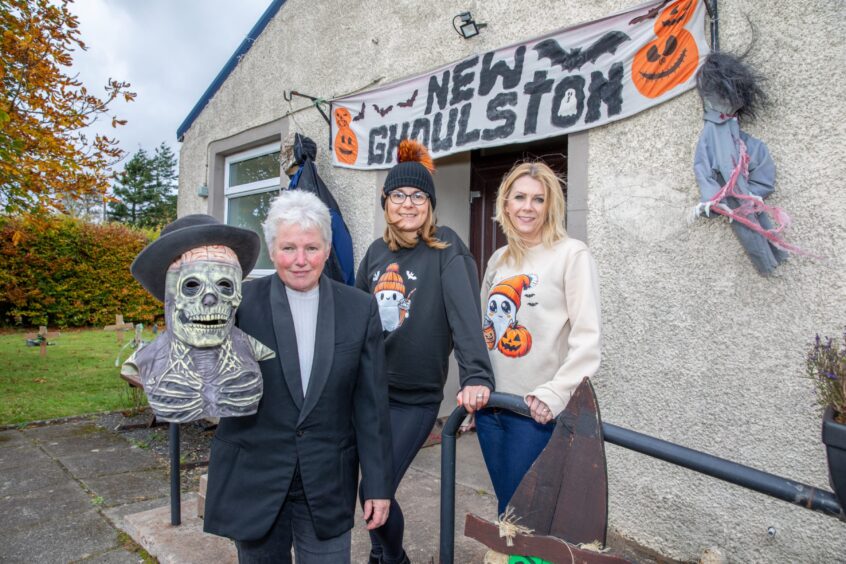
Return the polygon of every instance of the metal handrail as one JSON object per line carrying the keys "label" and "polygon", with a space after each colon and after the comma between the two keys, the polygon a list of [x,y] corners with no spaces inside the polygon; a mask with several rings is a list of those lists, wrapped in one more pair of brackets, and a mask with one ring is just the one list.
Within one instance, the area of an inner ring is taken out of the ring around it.
{"label": "metal handrail", "polygon": [[[603,439],[610,443],[738,485],[826,515],[846,520],[846,513],[833,493],[708,454],[608,423],[602,422]],[[467,413],[463,407],[457,407],[447,420],[442,431],[441,454],[441,500],[440,563],[452,564],[454,557],[456,432]],[[486,407],[506,409],[525,416],[531,415],[521,396],[493,392]]]}

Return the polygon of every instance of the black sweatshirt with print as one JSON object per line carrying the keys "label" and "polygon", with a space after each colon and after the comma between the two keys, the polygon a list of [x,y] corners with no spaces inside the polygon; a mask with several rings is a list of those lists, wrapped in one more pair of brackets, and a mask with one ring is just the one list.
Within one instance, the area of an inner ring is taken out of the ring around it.
{"label": "black sweatshirt with print", "polygon": [[385,333],[386,357],[390,400],[418,405],[441,402],[447,376],[449,355],[455,347],[461,386],[482,385],[494,390],[494,380],[487,349],[481,331],[480,288],[472,255],[456,233],[448,227],[438,227],[436,237],[450,246],[442,250],[429,248],[422,240],[413,248],[392,252],[380,237],[370,246],[358,269],[356,286],[376,297]]}

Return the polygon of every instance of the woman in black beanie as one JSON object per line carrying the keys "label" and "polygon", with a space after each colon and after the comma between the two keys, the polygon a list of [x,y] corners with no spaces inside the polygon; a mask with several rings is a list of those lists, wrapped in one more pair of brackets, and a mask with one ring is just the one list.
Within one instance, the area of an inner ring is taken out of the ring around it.
{"label": "woman in black beanie", "polygon": [[[394,493],[414,457],[427,438],[436,420],[448,371],[448,358],[454,346],[459,367],[460,390],[456,401],[472,412],[485,406],[494,387],[493,373],[481,331],[479,284],[473,259],[467,247],[452,229],[436,225],[434,210],[436,203],[432,161],[425,147],[416,141],[404,140],[399,145],[396,165],[389,172],[383,190],[382,201],[387,225],[383,237],[372,243],[358,269],[355,286],[377,297],[385,338],[393,451]],[[400,507],[393,497],[387,522],[380,528],[370,532],[372,544],[370,563],[392,564],[410,562],[403,548],[404,518]]]}

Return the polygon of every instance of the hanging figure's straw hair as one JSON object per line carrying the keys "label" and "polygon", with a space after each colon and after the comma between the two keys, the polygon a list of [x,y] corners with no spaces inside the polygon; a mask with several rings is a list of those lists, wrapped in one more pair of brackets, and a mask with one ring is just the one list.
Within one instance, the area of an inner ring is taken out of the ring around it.
{"label": "hanging figure's straw hair", "polygon": [[706,58],[696,77],[697,88],[703,100],[720,103],[728,106],[733,114],[742,122],[753,121],[768,104],[768,97],[759,85],[766,80],[750,67],[743,62],[743,58],[724,52],[710,53]]}

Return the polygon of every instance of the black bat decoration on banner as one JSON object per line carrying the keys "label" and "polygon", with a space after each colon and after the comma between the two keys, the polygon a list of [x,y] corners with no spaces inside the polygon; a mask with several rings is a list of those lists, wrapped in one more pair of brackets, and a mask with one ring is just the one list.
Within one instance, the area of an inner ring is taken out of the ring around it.
{"label": "black bat decoration on banner", "polygon": [[651,9],[645,14],[637,17],[633,19],[629,22],[629,25],[634,25],[646,20],[647,19],[654,19],[663,8],[670,0],[664,0],[661,4]]}
{"label": "black bat decoration on banner", "polygon": [[599,57],[605,54],[613,54],[622,43],[631,40],[629,36],[619,31],[610,31],[586,49],[578,47],[570,50],[563,49],[555,39],[548,39],[540,42],[533,47],[538,53],[538,58],[548,58],[553,65],[559,65],[563,71],[571,71],[579,69],[587,62],[595,63]]}
{"label": "black bat decoration on banner", "polygon": [[372,104],[373,107],[382,118],[392,111],[393,107],[393,105],[389,105],[383,109],[379,108],[376,104]]}
{"label": "black bat decoration on banner", "polygon": [[418,95],[418,91],[419,90],[415,89],[412,95],[409,99],[404,102],[401,102],[397,103],[398,108],[399,107],[412,107]]}
{"label": "black bat decoration on banner", "polygon": [[365,112],[366,106],[364,102],[362,102],[361,109],[359,113],[355,116],[353,117],[353,121],[358,121],[364,118],[365,116]]}

